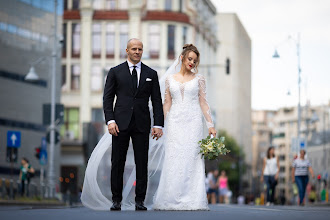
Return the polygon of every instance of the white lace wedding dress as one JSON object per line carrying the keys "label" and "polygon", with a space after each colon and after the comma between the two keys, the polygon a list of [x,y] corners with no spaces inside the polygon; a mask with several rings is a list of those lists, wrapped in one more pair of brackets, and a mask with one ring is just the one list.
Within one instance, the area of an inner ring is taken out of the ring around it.
{"label": "white lace wedding dress", "polygon": [[165,138],[163,146],[165,147],[165,155],[158,189],[154,197],[153,205],[153,209],[160,210],[209,210],[205,186],[205,169],[204,161],[199,153],[199,148],[198,143],[203,137],[203,114],[208,127],[213,127],[209,106],[206,99],[206,92],[205,79],[201,74],[196,74],[195,78],[185,83],[181,83],[175,80],[172,74],[165,79],[165,92],[164,113],[166,118],[165,125]]}

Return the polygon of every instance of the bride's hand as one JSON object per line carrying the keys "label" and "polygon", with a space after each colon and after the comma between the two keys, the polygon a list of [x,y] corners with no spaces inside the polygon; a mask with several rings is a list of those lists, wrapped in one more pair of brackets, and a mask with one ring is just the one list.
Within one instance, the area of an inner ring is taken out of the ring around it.
{"label": "bride's hand", "polygon": [[213,137],[216,137],[216,131],[214,127],[210,127],[209,130],[209,134],[210,136],[213,135]]}

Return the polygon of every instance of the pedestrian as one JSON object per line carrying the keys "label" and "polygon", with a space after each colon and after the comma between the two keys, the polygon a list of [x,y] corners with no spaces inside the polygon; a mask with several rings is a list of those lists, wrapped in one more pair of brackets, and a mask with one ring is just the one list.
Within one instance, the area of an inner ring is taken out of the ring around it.
{"label": "pedestrian", "polygon": [[[30,165],[28,159],[24,157],[23,157],[21,161],[21,164],[19,177],[21,184],[21,196],[24,196],[25,192],[26,193],[28,194],[28,190],[30,181],[30,178],[34,176],[35,172],[34,168]],[[26,189],[25,188],[26,186]],[[26,192],[25,191],[26,190]]]}
{"label": "pedestrian", "polygon": [[218,192],[217,185],[217,178],[219,173],[218,170],[214,170],[214,171],[209,173],[208,175],[209,185],[208,184],[209,188],[207,193],[208,195],[208,200],[212,203],[210,204],[215,204],[217,201]]}
{"label": "pedestrian", "polygon": [[275,150],[273,146],[270,146],[267,151],[267,155],[264,159],[263,162],[263,166],[260,181],[265,183],[267,187],[267,201],[266,206],[272,205],[274,204],[275,190],[277,183],[279,171],[279,161],[278,157],[275,156]]}
{"label": "pedestrian", "polygon": [[307,185],[309,180],[308,173],[309,171],[311,174],[313,179],[314,177],[314,173],[310,163],[309,160],[305,159],[305,155],[306,153],[304,149],[300,150],[300,157],[295,160],[294,161],[292,165],[292,174],[291,172],[292,178],[292,182],[297,184],[298,189],[299,193],[299,205],[303,206],[304,204],[304,199]]}
{"label": "pedestrian", "polygon": [[223,170],[222,170],[217,182],[217,186],[219,187],[218,195],[219,193],[219,203],[225,203],[223,202],[227,201],[228,185],[228,179],[226,175],[226,172]]}

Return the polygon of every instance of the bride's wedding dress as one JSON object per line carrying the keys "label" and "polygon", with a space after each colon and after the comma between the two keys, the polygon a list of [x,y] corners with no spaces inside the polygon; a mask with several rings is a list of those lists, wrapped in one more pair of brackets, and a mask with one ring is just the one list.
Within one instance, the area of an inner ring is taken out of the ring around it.
{"label": "bride's wedding dress", "polygon": [[[180,71],[181,63],[178,58],[171,66],[160,80],[160,84],[163,100],[165,99],[164,108],[166,117],[163,137],[158,140],[150,138],[149,147],[148,172],[148,184],[145,204],[149,209],[168,210],[208,210],[208,203],[206,198],[204,161],[199,153],[198,141],[203,138],[203,114],[208,128],[213,126],[209,106],[206,100],[206,94],[205,79],[202,75],[198,74],[190,81],[184,83],[176,82],[172,75]],[[112,197],[110,185],[112,137],[107,131],[98,143],[90,156],[86,170],[81,198],[83,205],[91,209],[108,211],[112,205]],[[135,166],[133,152],[131,144],[130,144],[125,165],[122,210],[129,209],[134,209],[135,187]]]}
{"label": "bride's wedding dress", "polygon": [[164,144],[165,156],[159,184],[154,200],[153,208],[159,210],[208,210],[208,204],[205,187],[205,174],[204,161],[199,153],[199,147],[198,143],[203,137],[203,114],[208,127],[213,127],[209,106],[206,100],[206,93],[205,78],[197,73],[193,79],[185,83],[181,83],[175,80],[172,74],[167,77],[165,83],[165,91],[164,113],[166,118],[165,127],[165,137]]}

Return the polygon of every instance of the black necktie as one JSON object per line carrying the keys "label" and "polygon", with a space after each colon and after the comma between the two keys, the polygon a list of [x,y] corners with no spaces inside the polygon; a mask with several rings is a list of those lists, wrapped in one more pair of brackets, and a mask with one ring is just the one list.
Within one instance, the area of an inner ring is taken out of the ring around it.
{"label": "black necktie", "polygon": [[136,67],[138,66],[133,66],[134,70],[133,68],[132,75],[132,77],[133,89],[135,95],[137,88],[137,74]]}

